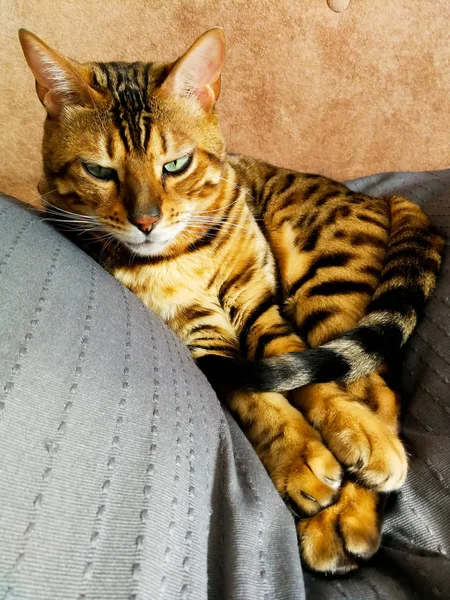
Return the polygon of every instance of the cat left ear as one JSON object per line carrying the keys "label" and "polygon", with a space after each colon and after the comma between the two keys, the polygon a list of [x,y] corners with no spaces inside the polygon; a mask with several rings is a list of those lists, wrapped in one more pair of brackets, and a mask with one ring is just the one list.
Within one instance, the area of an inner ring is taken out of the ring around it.
{"label": "cat left ear", "polygon": [[206,32],[178,59],[161,88],[168,90],[171,94],[181,97],[196,97],[200,104],[207,112],[211,111],[219,96],[220,90],[220,76],[225,54],[225,36],[222,28],[216,27]]}
{"label": "cat left ear", "polygon": [[51,117],[57,117],[64,106],[73,105],[91,105],[99,95],[89,84],[89,67],[68,59],[54,50],[34,34],[24,29],[19,29],[19,37],[26,60],[35,78],[37,95]]}

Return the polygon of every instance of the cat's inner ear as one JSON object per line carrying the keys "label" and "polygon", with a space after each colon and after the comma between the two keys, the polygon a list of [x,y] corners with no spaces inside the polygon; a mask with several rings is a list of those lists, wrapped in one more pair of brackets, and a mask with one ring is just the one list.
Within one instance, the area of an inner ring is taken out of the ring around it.
{"label": "cat's inner ear", "polygon": [[213,28],[205,33],[177,60],[162,87],[175,96],[184,97],[195,97],[206,111],[211,111],[220,93],[220,76],[225,54],[225,37],[222,28]]}
{"label": "cat's inner ear", "polygon": [[57,117],[64,106],[73,105],[91,105],[99,95],[89,84],[89,67],[75,62],[66,58],[51,48],[42,40],[32,33],[24,29],[19,29],[19,37],[26,60],[35,78],[37,95],[51,117]]}

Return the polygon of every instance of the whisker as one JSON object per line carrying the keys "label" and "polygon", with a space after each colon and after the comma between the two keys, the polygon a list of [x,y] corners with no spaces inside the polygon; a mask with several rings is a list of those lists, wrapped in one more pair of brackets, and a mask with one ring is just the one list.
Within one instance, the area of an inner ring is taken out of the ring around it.
{"label": "whisker", "polygon": [[39,194],[34,190],[26,186],[24,186],[25,188],[26,189],[36,197],[40,200],[41,199],[41,195]]}
{"label": "whisker", "polygon": [[223,224],[227,223],[231,225],[235,225],[239,226],[244,223],[246,223],[250,225],[252,221],[248,219],[231,220],[223,218],[225,219],[213,220],[207,220],[191,219],[187,222],[191,222],[197,224],[211,225],[218,224]]}
{"label": "whisker", "polygon": [[86,217],[91,217],[91,215],[83,215],[85,214],[79,212],[75,213],[71,211],[68,211],[54,204],[47,201],[46,199],[41,197],[46,207],[46,210],[52,210],[65,213],[74,215],[78,215]]}
{"label": "whisker", "polygon": [[88,226],[97,224],[97,222],[95,221],[86,221],[78,219],[70,219],[66,217],[64,218],[59,218],[51,216],[47,216],[40,219],[40,222],[45,221],[49,221],[58,223],[75,224],[82,224]]}
{"label": "whisker", "polygon": [[25,186],[27,190],[31,192],[33,194],[38,198],[43,200],[45,197],[46,196],[53,193],[57,191],[57,188],[54,189],[49,191],[44,194],[37,193],[36,191],[32,189]]}
{"label": "whisker", "polygon": [[229,183],[238,189],[244,192],[244,194],[250,198],[251,200],[255,202],[255,200],[250,193],[246,189],[239,185],[233,182],[226,178],[222,177],[220,177],[220,179],[228,183]]}
{"label": "whisker", "polygon": [[113,244],[115,250],[116,250],[120,247],[121,241],[116,238],[112,236],[111,239],[106,242],[103,246],[99,256],[99,260],[101,263],[101,258],[106,249],[112,244]]}
{"label": "whisker", "polygon": [[204,216],[198,215],[191,215],[190,219],[204,222],[219,221],[219,220],[231,222],[240,222],[244,220],[251,222],[254,220],[252,215],[238,215],[234,217],[216,215],[212,216],[208,215]]}
{"label": "whisker", "polygon": [[106,234],[102,236],[93,236],[92,242],[98,241],[109,240],[113,241],[117,239],[116,238],[113,234]]}
{"label": "whisker", "polygon": [[[220,225],[229,225],[230,227],[231,228],[240,229],[249,233],[251,231],[245,227],[237,223],[230,222],[226,220],[221,221],[209,223],[204,223],[194,222],[191,224],[200,227],[203,225],[206,227],[211,228],[209,229],[214,228],[221,229]],[[189,221],[187,225],[190,225]]]}
{"label": "whisker", "polygon": [[[191,212],[187,210],[180,213],[183,214],[189,213],[193,218],[198,219],[203,219],[214,218],[215,215],[209,216],[210,211],[211,212],[217,212],[216,210],[208,211],[207,210],[203,211],[195,211]],[[263,221],[261,220],[264,220],[259,217],[254,217],[256,216],[252,215],[250,220],[250,214],[249,217],[245,217],[247,221],[248,220]],[[225,205],[223,208],[225,208],[231,204],[234,204],[235,201]],[[237,217],[237,219],[244,218],[242,217]],[[226,220],[230,220],[228,216]],[[201,215],[205,214],[205,216],[204,217]],[[216,209],[219,210],[223,210],[221,209]]]}
{"label": "whisker", "polygon": [[79,213],[75,213],[61,209],[54,209],[54,207],[51,209],[47,208],[44,212],[50,215],[55,215],[59,217],[63,217],[69,220],[75,218],[81,221],[92,222],[97,222],[97,218],[94,216],[84,215]]}
{"label": "whisker", "polygon": [[38,194],[29,188],[26,188],[31,192],[35,194],[39,199],[43,201],[44,205],[47,207],[46,210],[50,210],[52,209],[58,211],[81,216],[90,217],[89,215],[84,215],[81,213],[74,213],[61,208],[45,199],[45,195],[46,196],[57,191],[57,189],[51,190],[45,194],[41,195]]}
{"label": "whisker", "polygon": [[[206,238],[210,238],[211,239],[215,238],[215,236],[211,234],[207,233],[205,233],[202,237]],[[199,240],[194,240],[193,243],[196,243],[194,242]],[[188,229],[187,231],[189,231]]]}
{"label": "whisker", "polygon": [[[224,229],[219,225],[221,224],[207,226],[203,226],[198,224],[188,224],[187,227],[192,228],[194,228],[201,231],[202,230],[214,230],[218,231]],[[247,229],[245,227],[233,224],[230,224],[230,228],[233,228],[242,230],[248,232],[246,233],[250,233],[251,232]]]}
{"label": "whisker", "polygon": [[189,213],[193,215],[198,215],[206,213],[213,213],[221,211],[230,206],[236,203],[240,199],[239,197],[235,199],[235,200],[216,209],[197,211],[191,211],[187,210],[182,212],[181,214],[184,214]]}

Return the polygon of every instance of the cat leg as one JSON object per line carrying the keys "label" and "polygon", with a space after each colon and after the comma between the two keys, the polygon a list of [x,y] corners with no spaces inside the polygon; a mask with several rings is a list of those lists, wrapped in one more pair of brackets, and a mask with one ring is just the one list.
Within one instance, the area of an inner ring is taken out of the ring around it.
{"label": "cat leg", "polygon": [[292,393],[292,403],[300,409],[308,421],[319,430],[328,447],[343,466],[364,485],[379,492],[388,492],[398,489],[404,483],[407,472],[407,458],[402,444],[398,437],[398,397],[388,386],[377,372],[348,386],[332,383],[312,385],[296,390]]}
{"label": "cat leg", "polygon": [[255,393],[238,391],[229,395],[226,402],[243,429],[269,474],[278,491],[297,516],[313,515],[336,500],[341,482],[342,470],[339,464],[323,443],[320,435],[290,403],[281,393]]}
{"label": "cat leg", "polygon": [[[311,515],[328,506],[336,499],[340,487],[342,472],[341,466],[323,443],[320,434],[287,399],[282,393],[256,393],[226,390],[226,373],[223,373],[223,382],[217,389],[220,397],[229,407],[255,449],[279,492],[298,515]],[[190,315],[179,334],[190,349],[195,359],[199,359],[212,353],[227,356],[241,356],[239,349],[245,346],[247,355],[253,356],[259,352],[264,356],[293,351],[302,351],[304,345],[281,316],[277,305],[268,303],[263,311],[246,304],[245,314],[237,314],[237,320],[244,325],[237,331],[231,328],[229,317],[216,304],[206,305],[202,311],[186,309],[185,314]],[[177,323],[180,328],[183,321],[178,319]]]}
{"label": "cat leg", "polygon": [[[314,516],[298,522],[297,527],[303,561],[310,568],[320,572],[341,573],[357,568],[358,560],[367,559],[375,553],[379,546],[382,518],[380,513],[384,498],[379,492],[387,492],[399,488],[405,480],[407,469],[406,453],[398,437],[399,404],[397,395],[392,391],[381,376],[381,371],[348,385],[331,383],[308,386],[294,391],[290,397],[293,403],[320,432],[327,446],[356,481],[344,481],[340,495],[336,503]],[[321,345],[350,329],[363,317],[371,296],[378,283],[384,259],[382,230],[379,231],[380,244],[375,237],[375,228],[361,246],[347,244],[345,239],[355,225],[346,219],[341,219],[325,228],[313,250],[306,252],[292,241],[298,232],[286,222],[284,232],[283,243],[273,244],[286,297],[286,310],[294,325],[311,347]],[[355,280],[367,282],[367,289],[351,284]],[[349,280],[348,288],[343,284]]]}
{"label": "cat leg", "polygon": [[346,387],[333,383],[308,386],[297,390],[292,394],[292,402],[301,409],[306,418],[319,430],[329,449],[356,481],[344,481],[339,498],[336,503],[312,518],[301,520],[297,523],[301,554],[305,565],[316,571],[332,573],[343,573],[357,568],[359,560],[369,559],[379,549],[382,521],[382,512],[385,496],[378,492],[387,492],[398,489],[404,482],[407,471],[407,457],[397,434],[398,397],[387,385],[377,372]]}

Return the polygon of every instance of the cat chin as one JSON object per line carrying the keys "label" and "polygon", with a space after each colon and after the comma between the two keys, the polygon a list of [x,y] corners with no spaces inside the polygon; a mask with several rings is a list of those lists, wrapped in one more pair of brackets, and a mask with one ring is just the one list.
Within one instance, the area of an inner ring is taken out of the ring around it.
{"label": "cat chin", "polygon": [[142,256],[156,256],[162,253],[166,248],[169,244],[169,240],[164,242],[145,242],[137,244],[126,243],[126,246],[135,254]]}

